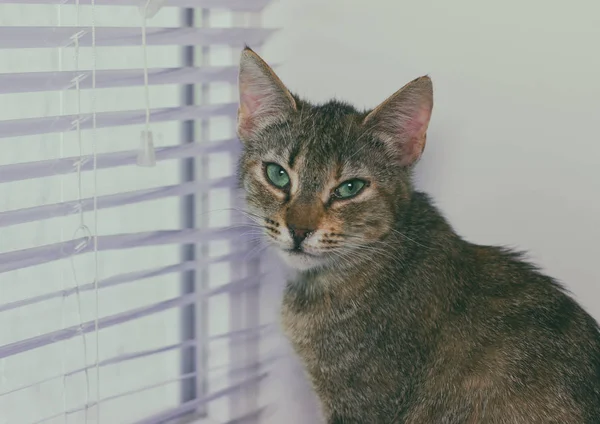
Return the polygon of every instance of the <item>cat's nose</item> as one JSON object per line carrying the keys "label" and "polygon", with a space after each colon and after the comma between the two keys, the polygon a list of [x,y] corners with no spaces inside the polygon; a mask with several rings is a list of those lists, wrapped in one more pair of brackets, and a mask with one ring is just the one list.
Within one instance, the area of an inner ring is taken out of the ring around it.
{"label": "cat's nose", "polygon": [[302,242],[303,241],[314,231],[313,229],[299,228],[296,227],[292,225],[289,225],[289,230],[293,240],[295,248],[298,248]]}

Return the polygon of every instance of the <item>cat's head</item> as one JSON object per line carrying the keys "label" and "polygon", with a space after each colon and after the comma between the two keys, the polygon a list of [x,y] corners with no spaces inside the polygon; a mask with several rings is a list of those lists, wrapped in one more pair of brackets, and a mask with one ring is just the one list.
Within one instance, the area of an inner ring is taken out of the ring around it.
{"label": "cat's head", "polygon": [[267,64],[248,47],[242,53],[239,79],[240,105],[238,113],[238,135],[244,145],[239,171],[241,183],[246,192],[248,210],[289,265],[300,270],[341,264],[385,248],[382,240],[392,231],[411,195],[410,168],[419,158],[424,148],[433,104],[432,83],[427,76],[412,81],[371,111],[363,112],[336,100],[315,107],[291,94]]}

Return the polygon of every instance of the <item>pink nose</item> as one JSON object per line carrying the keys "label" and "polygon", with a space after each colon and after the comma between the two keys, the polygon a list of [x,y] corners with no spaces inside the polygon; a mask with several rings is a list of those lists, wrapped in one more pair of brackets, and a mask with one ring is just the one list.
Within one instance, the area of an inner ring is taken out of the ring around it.
{"label": "pink nose", "polygon": [[299,247],[299,246],[314,230],[311,229],[297,228],[294,226],[290,225],[289,228],[290,233],[293,239],[295,247]]}

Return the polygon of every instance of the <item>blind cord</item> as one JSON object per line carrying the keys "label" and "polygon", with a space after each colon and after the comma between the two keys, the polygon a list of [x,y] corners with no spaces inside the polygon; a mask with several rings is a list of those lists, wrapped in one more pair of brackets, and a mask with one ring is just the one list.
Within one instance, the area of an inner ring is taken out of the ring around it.
{"label": "blind cord", "polygon": [[[81,335],[83,351],[84,363],[87,362],[88,353],[87,342],[82,326],[83,318],[80,289],[75,263],[75,254],[88,246],[92,238],[91,232],[89,228],[85,223],[83,200],[82,175],[81,169],[84,162],[83,153],[83,147],[81,129],[81,96],[80,79],[76,78],[75,83],[77,110],[77,118],[75,122],[76,136],[79,156],[75,164],[77,173],[77,184],[78,188],[77,201],[79,220],[79,224],[73,234],[72,239],[75,241],[80,238],[83,240],[74,246],[74,252],[70,252],[70,261],[76,297],[77,311],[79,326],[78,330]],[[85,33],[79,30],[73,37],[74,47],[75,51],[74,58],[74,67],[77,72],[80,68],[79,62],[80,56],[80,37]],[[85,373],[85,382],[86,386],[85,393],[85,423],[87,424],[88,420],[88,408],[90,396],[90,384],[89,373],[86,368]],[[76,26],[80,28],[80,0],[76,0]]]}
{"label": "blind cord", "polygon": [[100,403],[101,395],[100,391],[99,350],[100,341],[99,338],[99,298],[98,285],[99,275],[98,240],[98,194],[97,161],[97,144],[96,131],[97,127],[96,104],[97,51],[96,50],[96,15],[95,0],[91,0],[92,34],[92,93],[91,97],[92,131],[93,177],[94,180],[93,193],[94,236],[94,243],[93,247],[94,261],[94,282],[95,304],[95,314],[94,329],[96,349],[95,361],[96,381],[96,418],[95,423],[100,424]]}
{"label": "blind cord", "polygon": [[[68,419],[67,410],[68,406],[66,356],[67,358],[67,342],[62,342],[61,368],[62,374],[62,379],[61,383],[62,387],[63,419],[63,424],[68,424]],[[63,294],[61,298],[61,328],[66,328],[66,304],[67,296]],[[67,275],[65,267],[61,266],[60,270],[61,280],[61,285],[64,293],[67,289]],[[64,159],[64,149],[65,133],[61,132],[59,136],[59,155],[60,159]],[[64,102],[64,90],[59,90],[59,113],[62,117],[65,113]],[[64,188],[65,176],[61,174],[60,179],[60,202],[64,204],[65,198],[65,192]],[[63,59],[63,48],[59,46],[58,53],[58,64],[59,72],[62,72],[64,68]],[[57,26],[62,27],[62,6],[60,3],[57,7]],[[60,242],[65,242],[65,221],[61,219],[60,224]]]}
{"label": "blind cord", "polygon": [[152,11],[149,7],[154,6],[150,0],[142,0],[143,3],[140,6],[140,10],[142,22],[141,26],[142,38],[143,71],[144,85],[145,113],[145,129],[141,134],[141,143],[137,158],[137,165],[144,167],[154,167],[156,164],[156,158],[154,146],[153,134],[150,128],[150,101],[148,69],[147,42],[147,25],[148,13]]}

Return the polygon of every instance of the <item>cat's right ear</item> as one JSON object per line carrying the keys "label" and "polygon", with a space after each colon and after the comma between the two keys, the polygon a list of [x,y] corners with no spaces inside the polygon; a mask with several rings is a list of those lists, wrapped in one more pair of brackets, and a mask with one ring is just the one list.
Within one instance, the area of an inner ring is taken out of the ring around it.
{"label": "cat's right ear", "polygon": [[240,99],[238,112],[237,127],[238,136],[242,142],[246,142],[261,130],[270,125],[284,120],[288,115],[296,110],[296,104],[294,98],[270,67],[250,48],[246,47],[242,53],[240,62],[239,79],[239,93]]}
{"label": "cat's right ear", "polygon": [[379,137],[391,151],[400,165],[410,167],[418,161],[425,147],[427,131],[431,116],[433,105],[433,89],[431,79],[427,76],[423,76],[407,84],[368,114],[362,124]]}

